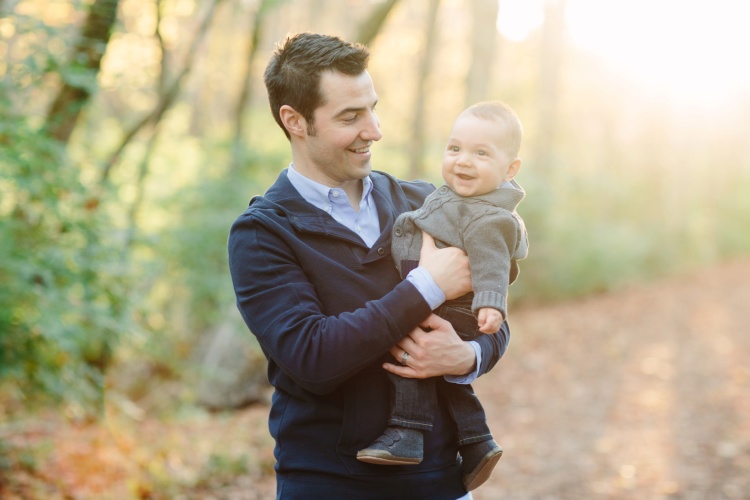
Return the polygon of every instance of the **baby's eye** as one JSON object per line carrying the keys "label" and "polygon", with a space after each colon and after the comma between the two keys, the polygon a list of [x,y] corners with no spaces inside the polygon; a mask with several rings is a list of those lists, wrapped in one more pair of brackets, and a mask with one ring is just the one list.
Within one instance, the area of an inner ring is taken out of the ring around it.
{"label": "baby's eye", "polygon": [[449,145],[448,150],[452,152],[457,152],[459,151],[459,147],[457,146],[450,146]]}
{"label": "baby's eye", "polygon": [[486,154],[487,153],[483,150],[479,150],[478,152],[477,150],[477,154],[480,156],[485,156]]}

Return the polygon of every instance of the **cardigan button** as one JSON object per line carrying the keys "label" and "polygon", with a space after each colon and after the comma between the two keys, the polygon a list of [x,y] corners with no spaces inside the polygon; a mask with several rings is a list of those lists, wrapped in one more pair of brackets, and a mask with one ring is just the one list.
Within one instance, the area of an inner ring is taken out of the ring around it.
{"label": "cardigan button", "polygon": [[377,250],[377,253],[382,256],[385,254],[385,249],[383,247],[379,247]]}
{"label": "cardigan button", "polygon": [[398,237],[402,236],[403,232],[402,232],[401,228],[396,228],[394,232],[394,234]]}

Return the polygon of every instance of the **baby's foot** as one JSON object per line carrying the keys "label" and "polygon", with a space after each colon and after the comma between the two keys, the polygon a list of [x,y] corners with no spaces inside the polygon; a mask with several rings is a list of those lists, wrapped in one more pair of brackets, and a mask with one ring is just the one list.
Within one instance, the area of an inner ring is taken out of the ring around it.
{"label": "baby's foot", "polygon": [[370,445],[357,453],[357,460],[368,463],[386,465],[399,465],[420,464],[423,458],[423,434],[419,430],[401,427],[389,426],[385,432]]}

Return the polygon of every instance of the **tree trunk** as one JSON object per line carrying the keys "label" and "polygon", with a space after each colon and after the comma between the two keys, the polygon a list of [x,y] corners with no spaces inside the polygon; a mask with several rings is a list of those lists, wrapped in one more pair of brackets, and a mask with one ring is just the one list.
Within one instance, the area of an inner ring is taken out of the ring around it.
{"label": "tree trunk", "polygon": [[360,26],[355,40],[365,45],[369,45],[381,30],[389,14],[398,1],[399,0],[386,0],[376,7],[370,15]]}
{"label": "tree trunk", "polygon": [[441,0],[430,0],[427,21],[424,50],[417,77],[417,84],[413,116],[413,121],[411,126],[412,136],[409,147],[409,167],[407,179],[415,179],[421,177],[423,172],[422,161],[424,146],[424,139],[425,103],[426,99],[425,92],[427,80],[431,71],[436,45],[435,41],[437,32],[436,20]]}
{"label": "tree trunk", "polygon": [[539,84],[538,103],[538,141],[536,145],[538,164],[535,168],[550,174],[556,170],[553,166],[558,132],[560,88],[564,40],[564,17],[566,0],[547,0],[545,7],[545,17],[540,58],[541,63]]}
{"label": "tree trunk", "polygon": [[250,35],[246,49],[245,63],[246,63],[242,89],[238,101],[236,108],[235,123],[235,132],[233,142],[232,153],[231,174],[238,173],[243,158],[242,149],[242,141],[247,129],[246,124],[246,109],[252,98],[252,74],[253,64],[256,58],[266,19],[268,12],[279,4],[279,0],[261,0],[257,12],[255,12]]}
{"label": "tree trunk", "polygon": [[498,0],[474,0],[470,2],[472,12],[471,61],[467,76],[465,102],[466,107],[477,102],[487,100],[492,81],[498,47],[497,25],[498,9]]}
{"label": "tree trunk", "polygon": [[[60,90],[47,115],[47,123],[50,136],[64,143],[68,142],[83,108],[89,100],[96,85],[96,77],[100,69],[101,61],[109,41],[113,26],[116,19],[119,0],[95,0],[90,10],[79,41],[75,47],[71,60],[71,65],[67,70],[69,74],[63,86]],[[81,81],[72,81],[74,75]]]}

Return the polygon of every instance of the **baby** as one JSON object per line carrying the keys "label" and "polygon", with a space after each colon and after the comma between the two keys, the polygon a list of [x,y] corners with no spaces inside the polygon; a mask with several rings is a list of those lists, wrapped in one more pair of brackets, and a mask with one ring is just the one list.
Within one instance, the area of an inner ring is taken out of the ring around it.
{"label": "baby", "polygon": [[[515,209],[526,194],[514,178],[522,165],[518,156],[522,135],[522,126],[515,112],[505,103],[493,101],[475,104],[464,110],[454,121],[443,157],[442,174],[445,184],[429,195],[420,209],[402,214],[393,226],[392,254],[402,278],[418,265],[423,231],[431,235],[439,247],[454,246],[466,251],[470,262],[473,292],[443,304],[434,312],[450,322],[462,340],[472,340],[483,334],[495,334],[507,315],[507,290],[519,273],[518,261],[528,256],[528,241],[525,225]],[[448,383],[443,379],[410,379],[388,374],[396,390],[388,428],[369,447],[359,451],[357,457],[360,461],[381,464],[419,464],[423,456],[423,431],[432,429],[431,415],[437,406],[436,389],[441,392],[455,421],[464,482],[467,491],[471,491],[488,479],[503,451],[490,434],[483,409],[469,384]]]}

